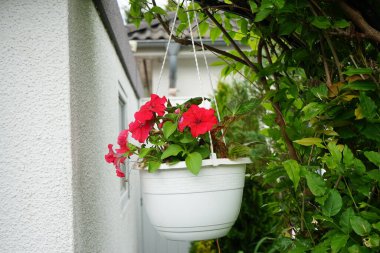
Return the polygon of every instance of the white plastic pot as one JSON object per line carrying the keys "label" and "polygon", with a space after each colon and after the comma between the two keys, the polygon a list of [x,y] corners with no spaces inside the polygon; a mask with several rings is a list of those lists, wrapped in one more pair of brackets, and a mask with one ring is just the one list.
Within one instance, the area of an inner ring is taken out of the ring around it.
{"label": "white plastic pot", "polygon": [[228,233],[238,216],[240,209],[242,198],[245,176],[245,170],[246,164],[251,162],[247,157],[233,161],[228,159],[216,159],[213,165],[213,160],[203,160],[201,172],[196,176],[187,170],[185,162],[180,162],[172,166],[162,165],[158,171],[154,173],[150,173],[145,170],[142,171],[142,186],[143,202],[148,216],[152,224],[159,233],[164,237],[170,240],[180,240],[187,241],[204,240],[218,238],[224,236]]}

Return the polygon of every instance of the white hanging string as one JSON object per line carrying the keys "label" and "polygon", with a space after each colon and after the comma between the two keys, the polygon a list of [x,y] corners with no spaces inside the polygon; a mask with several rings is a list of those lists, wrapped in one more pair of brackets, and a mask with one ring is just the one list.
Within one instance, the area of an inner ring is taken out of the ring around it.
{"label": "white hanging string", "polygon": [[[205,94],[203,92],[203,84],[201,79],[199,67],[197,58],[196,54],[196,50],[193,35],[192,30],[192,26],[189,13],[187,10],[187,15],[189,27],[190,35],[192,43],[194,58],[196,65],[196,66],[198,77],[200,84],[201,90],[201,94]],[[214,152],[214,147],[211,133],[209,130],[210,145],[211,157],[214,162],[214,165],[216,165],[216,155]],[[196,11],[194,9],[194,13],[195,15],[194,17],[196,21],[197,18]],[[188,10],[187,2],[185,1],[186,4],[185,5]],[[193,10],[194,8],[194,2],[192,2]],[[204,97],[202,95],[202,101],[204,101]],[[197,25],[198,29],[199,31],[199,27]],[[195,21],[198,22],[196,24],[199,22]]]}
{"label": "white hanging string", "polygon": [[[214,89],[212,79],[211,74],[208,63],[207,59],[203,42],[202,37],[200,31],[198,20],[198,16],[196,10],[195,12],[195,7],[194,0],[192,0],[192,4],[194,11],[196,26],[200,42],[203,56],[206,67],[207,72],[208,74],[209,82],[212,94],[212,97],[214,101],[216,109],[218,120],[220,123],[221,119],[220,113],[219,111]],[[221,129],[224,144],[226,145],[226,142],[223,129],[222,131]]]}
{"label": "white hanging string", "polygon": [[180,5],[180,1],[178,0],[178,2],[175,14],[173,21],[172,27],[170,33],[164,56],[163,62],[161,68],[158,81],[157,86],[155,93],[157,94],[160,86],[161,81],[164,68],[168,52],[172,37],[174,32],[175,24],[177,17]]}
{"label": "white hanging string", "polygon": [[[186,11],[188,22],[189,27],[189,31],[191,39],[193,50],[194,58],[196,66],[198,78],[200,83],[201,94],[205,94],[203,92],[203,84],[201,79],[199,67],[197,58],[196,54],[196,50],[194,40],[192,29],[192,26],[190,18],[189,11]],[[185,6],[187,10],[188,9],[188,5],[186,0],[185,2]],[[202,95],[202,101],[204,101],[204,97]]]}

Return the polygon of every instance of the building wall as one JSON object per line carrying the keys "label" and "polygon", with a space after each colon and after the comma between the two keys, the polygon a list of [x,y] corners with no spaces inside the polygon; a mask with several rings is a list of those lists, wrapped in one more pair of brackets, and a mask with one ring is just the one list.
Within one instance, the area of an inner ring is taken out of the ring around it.
{"label": "building wall", "polygon": [[[92,2],[88,0],[70,0],[69,11],[70,16],[69,25],[70,59],[71,105],[73,169],[74,233],[75,252],[101,252],[134,253],[140,252],[141,219],[139,173],[133,170],[131,177],[131,188],[130,199],[126,198],[122,207],[120,203],[121,196],[120,179],[116,177],[113,166],[104,162],[104,155],[108,152],[107,143],[116,143],[119,127],[119,92],[127,98],[126,104],[127,118],[131,120],[138,106],[138,102],[120,63],[113,46]],[[124,212],[120,211],[125,208]]]}
{"label": "building wall", "polygon": [[0,252],[24,253],[31,252],[117,252],[140,253],[140,219],[139,173],[134,171],[131,177],[131,197],[121,201],[120,181],[115,175],[114,169],[103,160],[109,143],[115,143],[119,129],[118,92],[124,93],[127,98],[127,116],[130,120],[137,107],[137,99],[124,72],[105,29],[91,0],[61,0],[47,1],[1,0],[0,6],[0,183]]}
{"label": "building wall", "polygon": [[24,253],[29,252],[73,252],[73,218],[70,107],[69,71],[68,18],[67,0],[57,0],[53,1],[39,0],[28,1],[22,0],[1,0],[0,5],[0,147],[0,252]]}

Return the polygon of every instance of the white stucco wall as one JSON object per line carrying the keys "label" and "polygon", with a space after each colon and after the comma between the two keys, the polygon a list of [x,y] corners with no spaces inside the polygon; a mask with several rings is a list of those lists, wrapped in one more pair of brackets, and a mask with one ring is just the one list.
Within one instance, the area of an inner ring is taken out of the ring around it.
{"label": "white stucco wall", "polygon": [[22,0],[1,0],[0,5],[0,147],[0,252],[22,253],[29,252],[73,252],[73,218],[71,153],[69,68],[68,19],[67,0],[57,0],[53,1],[39,0],[28,1]]}
{"label": "white stucco wall", "polygon": [[120,206],[120,183],[111,165],[105,163],[104,158],[108,143],[115,143],[119,130],[118,95],[123,89],[127,99],[127,111],[130,120],[137,107],[137,100],[116,54],[113,46],[91,0],[61,0],[47,1],[1,0],[0,5],[0,196],[0,252],[22,253],[33,252],[100,252],[135,253],[140,252],[140,217],[139,174],[133,171],[131,198],[127,201],[126,210],[122,214]]}
{"label": "white stucco wall", "polygon": [[112,165],[104,163],[104,154],[108,152],[107,143],[116,143],[119,130],[119,111],[118,92],[124,92],[127,99],[127,105],[128,119],[133,119],[133,113],[137,110],[138,102],[119,61],[114,48],[91,0],[70,0],[69,12],[70,68],[72,120],[73,177],[74,207],[74,234],[75,252],[136,253],[140,251],[140,245],[138,240],[140,235],[140,215],[139,174],[134,170],[131,180],[131,193],[123,217],[120,208],[120,184]]}

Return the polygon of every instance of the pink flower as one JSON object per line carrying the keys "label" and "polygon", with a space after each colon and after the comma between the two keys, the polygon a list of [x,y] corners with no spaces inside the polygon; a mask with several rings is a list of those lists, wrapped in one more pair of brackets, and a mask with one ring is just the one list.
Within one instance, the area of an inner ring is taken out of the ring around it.
{"label": "pink flower", "polygon": [[[119,149],[116,149],[116,153],[120,155],[123,155],[127,153],[129,154],[126,155],[130,156],[129,152],[130,150],[128,146],[128,135],[129,131],[127,130],[123,130],[119,133],[118,140],[119,141],[117,141],[120,147]],[[122,157],[122,162],[124,162],[125,158],[126,157]]]}
{"label": "pink flower", "polygon": [[120,170],[116,170],[116,175],[121,178],[124,178],[125,177],[125,173]]}
{"label": "pink flower", "polygon": [[141,143],[144,143],[147,138],[148,138],[150,130],[153,128],[154,121],[144,121],[142,122],[138,120],[134,120],[136,121],[130,123],[129,126],[129,130],[132,134],[132,137]]}
{"label": "pink flower", "polygon": [[122,130],[119,134],[117,143],[121,146],[119,147],[123,147],[127,145],[128,131],[129,130]]}
{"label": "pink flower", "polygon": [[207,109],[198,107],[200,106],[195,105],[191,105],[191,106],[188,111],[185,112],[179,122],[179,129],[182,133],[185,127],[189,127],[192,135],[194,137],[196,137],[209,131],[217,124],[217,120],[215,116],[215,111],[212,109]]}
{"label": "pink flower", "polygon": [[151,100],[145,104],[147,105],[149,110],[158,114],[158,116],[163,116],[165,112],[166,107],[165,104],[167,101],[166,97],[164,95],[161,99],[158,95],[154,94],[151,94]]}
{"label": "pink flower", "polygon": [[113,145],[111,144],[108,145],[109,153],[105,155],[105,159],[107,163],[114,163],[117,157],[116,156],[115,152],[113,150]]}
{"label": "pink flower", "polygon": [[151,94],[151,100],[147,102],[142,106],[141,106],[140,110],[135,113],[134,115],[136,120],[143,122],[151,120],[155,117],[154,113],[157,113],[158,116],[163,116],[165,112],[166,107],[165,104],[167,100],[165,96],[161,98],[155,94]]}
{"label": "pink flower", "polygon": [[154,113],[149,108],[148,101],[147,103],[143,105],[140,109],[139,111],[138,111],[134,114],[135,120],[142,122],[146,121],[151,120],[154,118]]}
{"label": "pink flower", "polygon": [[113,150],[113,145],[111,144],[108,145],[109,153],[105,155],[105,159],[107,163],[113,163],[115,167],[117,176],[120,177],[125,177],[125,174],[121,171],[120,166],[120,164],[124,163],[126,157],[122,156],[122,154],[116,153]]}

